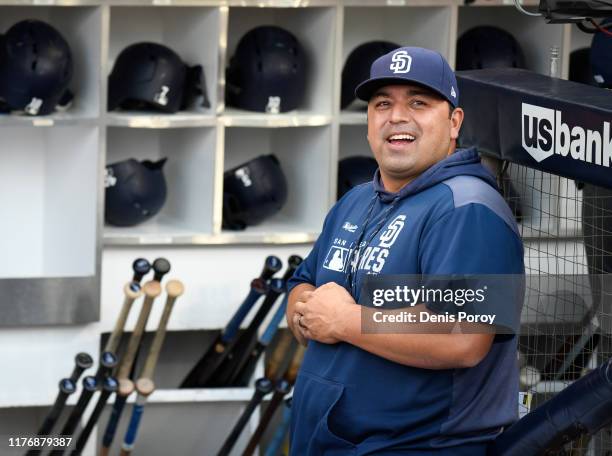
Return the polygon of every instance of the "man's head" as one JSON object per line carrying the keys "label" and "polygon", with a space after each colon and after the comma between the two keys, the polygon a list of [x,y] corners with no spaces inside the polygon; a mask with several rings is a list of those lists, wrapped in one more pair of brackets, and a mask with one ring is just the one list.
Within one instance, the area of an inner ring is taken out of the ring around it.
{"label": "man's head", "polygon": [[458,107],[458,91],[455,76],[448,64],[439,53],[421,48],[406,47],[395,50],[376,60],[372,65],[369,79],[358,86],[356,90],[357,97],[368,102],[368,140],[379,166],[382,179],[387,190],[396,191],[435,163],[443,159],[454,151],[464,112]]}

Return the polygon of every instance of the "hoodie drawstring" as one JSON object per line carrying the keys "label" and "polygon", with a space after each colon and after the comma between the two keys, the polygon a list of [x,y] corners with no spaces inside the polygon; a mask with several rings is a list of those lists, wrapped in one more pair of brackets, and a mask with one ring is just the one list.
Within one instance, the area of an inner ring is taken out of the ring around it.
{"label": "hoodie drawstring", "polygon": [[345,286],[354,298],[356,296],[357,272],[362,253],[362,243],[365,250],[382,228],[386,222],[391,212],[395,207],[400,199],[400,195],[396,195],[383,213],[381,218],[368,238],[364,243],[363,240],[369,223],[372,216],[373,209],[379,194],[375,194],[371,200],[356,244],[348,258],[348,272],[346,276],[346,282]]}

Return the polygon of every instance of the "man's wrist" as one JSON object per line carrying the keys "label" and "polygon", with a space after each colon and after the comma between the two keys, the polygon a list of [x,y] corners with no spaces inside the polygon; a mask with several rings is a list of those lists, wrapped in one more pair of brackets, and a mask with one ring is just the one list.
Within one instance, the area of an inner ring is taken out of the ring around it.
{"label": "man's wrist", "polygon": [[360,331],[360,309],[361,305],[356,304],[347,304],[347,309],[344,313],[337,326],[335,337],[339,340],[346,342],[350,342],[355,333]]}

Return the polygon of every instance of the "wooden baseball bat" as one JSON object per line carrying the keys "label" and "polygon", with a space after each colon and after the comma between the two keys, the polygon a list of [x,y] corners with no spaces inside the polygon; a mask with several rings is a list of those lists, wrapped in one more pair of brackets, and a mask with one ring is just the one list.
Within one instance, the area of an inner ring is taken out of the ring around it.
{"label": "wooden baseball bat", "polygon": [[117,353],[118,346],[124,330],[125,324],[134,301],[142,296],[142,290],[139,283],[132,281],[133,282],[126,283],[123,288],[124,296],[124,301],[119,315],[117,319],[113,330],[105,346],[105,351],[110,352]]}
{"label": "wooden baseball bat", "polygon": [[235,339],[242,322],[260,297],[265,294],[267,290],[267,286],[266,282],[277,272],[282,268],[282,262],[277,256],[268,256],[265,261],[264,266],[259,276],[251,281],[249,293],[230,320],[225,328],[216,338],[204,354],[188,374],[179,387],[184,388],[204,387],[207,383],[212,375],[223,359],[224,353],[229,346]]}
{"label": "wooden baseball bat", "polygon": [[161,284],[157,281],[153,280],[146,283],[143,288],[145,298],[136,324],[129,341],[128,346],[119,366],[117,377],[119,386],[114,405],[103,438],[100,455],[107,456],[113,441],[122,412],[128,397],[134,390],[134,385],[129,376],[138,349],[155,299],[161,294]]}
{"label": "wooden baseball bat", "polygon": [[138,395],[124,440],[120,455],[125,456],[130,455],[135,443],[138,429],[140,422],[148,396],[153,393],[155,386],[153,380],[154,373],[162,346],[165,338],[168,322],[176,299],[184,293],[184,286],[179,280],[170,280],[166,286],[167,298],[165,306],[142,372],[140,377],[136,383],[136,388]]}

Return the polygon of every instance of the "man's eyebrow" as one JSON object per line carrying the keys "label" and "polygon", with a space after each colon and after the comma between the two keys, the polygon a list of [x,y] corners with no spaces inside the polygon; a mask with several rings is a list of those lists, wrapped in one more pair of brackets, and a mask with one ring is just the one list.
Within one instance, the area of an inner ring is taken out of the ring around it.
{"label": "man's eyebrow", "polygon": [[380,97],[389,98],[390,96],[390,94],[382,89],[380,89],[375,92],[374,93],[371,98],[375,98]]}
{"label": "man's eyebrow", "polygon": [[[406,89],[406,93],[410,96],[424,96],[436,98],[439,96],[434,92],[425,88],[411,87]],[[378,98],[389,98],[392,96],[388,92],[383,89],[379,89],[372,95],[371,99]]]}

